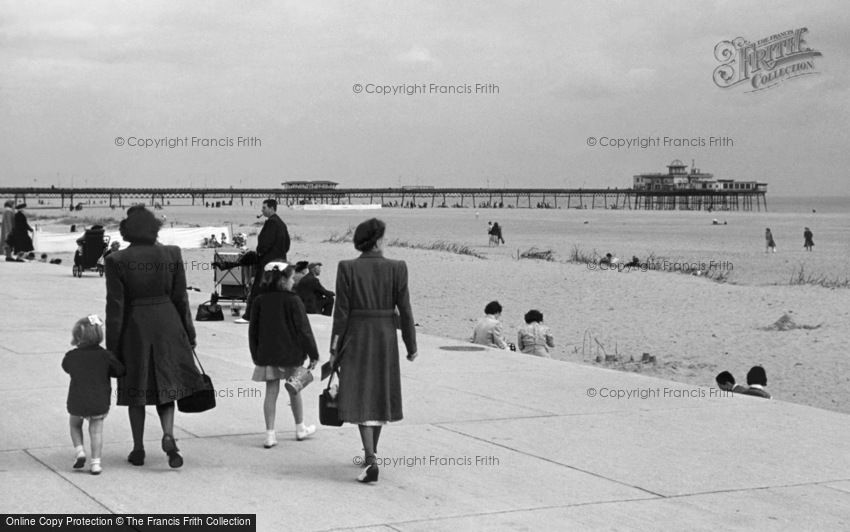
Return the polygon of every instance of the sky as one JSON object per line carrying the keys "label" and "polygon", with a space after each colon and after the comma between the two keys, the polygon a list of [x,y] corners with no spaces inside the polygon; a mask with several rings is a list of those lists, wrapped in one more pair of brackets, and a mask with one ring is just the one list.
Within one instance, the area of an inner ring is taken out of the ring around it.
{"label": "sky", "polygon": [[[666,165],[677,158],[717,177],[767,182],[769,195],[850,195],[848,131],[850,115],[850,11],[842,1],[644,1],[612,2],[472,1],[355,1],[299,2],[0,2],[0,186],[230,187],[273,187],[290,180],[332,180],[344,187],[422,186],[595,188],[631,186],[635,173],[666,172]],[[813,58],[813,72],[756,92],[748,83],[723,89],[713,82],[716,44],[742,36],[752,42],[805,26],[805,44],[823,55]],[[658,145],[622,147],[606,145],[635,138],[658,138]],[[378,94],[381,87],[421,88],[413,94]],[[663,139],[693,139],[694,146],[663,146]]]}

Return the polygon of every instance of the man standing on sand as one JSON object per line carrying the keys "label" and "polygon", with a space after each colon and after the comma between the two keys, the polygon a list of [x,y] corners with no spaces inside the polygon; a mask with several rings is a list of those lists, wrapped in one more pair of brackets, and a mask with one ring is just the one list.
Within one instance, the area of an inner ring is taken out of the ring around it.
{"label": "man standing on sand", "polygon": [[4,208],[2,222],[2,229],[0,233],[1,238],[0,243],[4,251],[5,257],[7,262],[14,262],[11,252],[12,252],[12,246],[6,241],[12,233],[14,226],[14,202],[11,200],[7,200],[4,204]]}
{"label": "man standing on sand", "polygon": [[259,289],[265,265],[270,262],[275,261],[285,262],[290,246],[290,238],[286,224],[280,218],[276,213],[277,201],[273,199],[265,199],[262,204],[262,216],[267,218],[258,236],[256,274],[246,304],[245,311],[242,317],[233,321],[237,323],[249,323],[251,306],[254,300],[259,294]]}

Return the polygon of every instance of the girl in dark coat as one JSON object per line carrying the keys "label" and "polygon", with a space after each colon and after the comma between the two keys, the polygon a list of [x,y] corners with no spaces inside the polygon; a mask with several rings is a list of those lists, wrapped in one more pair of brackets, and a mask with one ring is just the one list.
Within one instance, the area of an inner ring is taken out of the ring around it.
{"label": "girl in dark coat", "polygon": [[104,338],[101,319],[95,314],[77,321],[72,330],[72,344],[77,348],[66,353],[61,366],[71,377],[67,402],[67,408],[70,415],[70,431],[76,454],[73,469],[80,469],[84,466],[86,459],[84,448],[82,427],[84,419],[88,419],[91,450],[91,474],[97,475],[102,472],[101,463],[103,422],[109,410],[111,393],[110,377],[120,377],[126,372],[122,363],[111,353],[100,346]]}
{"label": "girl in dark coat", "polygon": [[118,225],[122,238],[131,244],[127,248],[110,254],[104,261],[107,293],[106,318],[106,345],[126,365],[127,375],[119,380],[117,405],[127,406],[134,443],[134,447],[127,459],[134,465],[143,465],[145,456],[143,444],[145,405],[155,405],[163,430],[162,447],[172,468],[182,467],[183,461],[173,437],[175,401],[205,387],[201,375],[194,363],[195,332],[189,308],[184,267],[179,247],[158,245],[156,241],[161,223],[152,212],[141,206],[128,208],[127,217]]}
{"label": "girl in dark coat", "polygon": [[811,252],[814,245],[813,240],[813,234],[811,230],[807,227],[805,227],[804,232],[804,247],[806,250]]}
{"label": "girl in dark coat", "polygon": [[29,226],[27,218],[24,212],[27,204],[21,204],[16,207],[17,212],[15,214],[13,227],[10,239],[10,244],[19,260],[27,253],[34,250],[32,238],[29,233],[34,231],[33,227]]}
{"label": "girl in dark coat", "polygon": [[407,268],[403,261],[385,259],[382,254],[384,242],[385,223],[373,218],[362,223],[357,227],[353,238],[356,250],[363,252],[359,258],[339,262],[336,283],[337,299],[334,314],[331,344],[331,367],[338,361],[340,369],[338,404],[340,418],[350,423],[358,424],[365,455],[365,468],[357,479],[362,482],[372,482],[378,480],[378,468],[375,455],[382,426],[388,422],[403,419],[398,344],[396,333],[396,308],[409,361],[413,361],[417,355],[416,337],[409,296]]}
{"label": "girl in dark coat", "polygon": [[[266,394],[264,402],[266,429],[265,449],[277,445],[275,430],[276,402],[279,394],[280,379],[288,379],[302,372],[305,359],[310,358],[309,371],[314,369],[318,360],[318,351],[304,305],[298,296],[292,292],[294,268],[282,262],[269,262],[264,268],[262,283],[264,290],[254,301],[250,315],[249,334],[249,346],[252,358],[256,366],[251,380],[258,382],[266,382]],[[291,407],[296,427],[296,440],[302,440],[315,432],[315,425],[305,426],[303,419],[303,406],[300,391],[287,384]]]}

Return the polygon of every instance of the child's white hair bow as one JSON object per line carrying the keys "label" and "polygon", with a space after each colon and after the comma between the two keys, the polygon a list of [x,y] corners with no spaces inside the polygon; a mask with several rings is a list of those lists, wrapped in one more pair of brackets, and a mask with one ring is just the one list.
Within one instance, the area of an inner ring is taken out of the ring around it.
{"label": "child's white hair bow", "polygon": [[91,325],[96,325],[101,326],[104,324],[103,323],[100,318],[96,314],[92,314],[87,317]]}

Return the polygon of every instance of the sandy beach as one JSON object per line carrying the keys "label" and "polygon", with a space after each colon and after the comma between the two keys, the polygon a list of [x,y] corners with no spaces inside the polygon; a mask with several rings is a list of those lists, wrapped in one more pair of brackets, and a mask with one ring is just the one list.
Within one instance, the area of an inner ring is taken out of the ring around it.
{"label": "sandy beach", "polygon": [[[358,255],[350,243],[325,243],[333,233],[342,233],[373,214],[388,222],[387,237],[416,245],[444,241],[464,245],[483,257],[391,246],[386,255],[408,261],[414,314],[421,332],[461,339],[468,337],[486,302],[496,298],[504,305],[503,324],[509,341],[514,341],[526,310],[538,308],[556,336],[555,358],[644,373],[681,382],[711,386],[718,371],[729,370],[742,383],[750,366],[761,363],[768,372],[768,389],[777,399],[850,413],[850,362],[845,354],[850,335],[846,280],[850,279],[848,214],[720,213],[673,211],[493,209],[387,209],[371,212],[308,212],[284,208],[279,211],[294,238],[289,260],[323,261],[322,283],[333,290],[337,261]],[[166,215],[168,225],[232,225],[234,231],[249,233],[249,247],[255,247],[257,207],[246,205],[212,209],[171,205],[157,213]],[[667,270],[684,267],[723,272],[724,282],[672,271],[606,270],[568,262],[575,248],[587,254],[609,252],[627,260],[633,255]],[[49,209],[31,211],[46,231],[67,231],[68,216],[84,221],[100,216],[121,218],[121,210],[90,208],[72,215]],[[185,250],[189,284],[209,293],[213,288],[213,275],[207,266],[212,257],[211,249]],[[487,247],[487,221],[498,221],[503,227],[506,246]],[[550,250],[555,261],[517,259],[517,255],[531,248]],[[845,288],[827,288],[811,284],[790,284],[801,270],[806,278],[845,284]],[[779,248],[776,254],[764,253],[764,228],[771,227]],[[815,252],[803,251],[803,226],[814,230]],[[94,279],[74,280],[70,275],[69,255],[61,266],[69,269],[69,282],[100,282]],[[654,363],[640,363],[644,352],[656,358]],[[785,316],[786,327],[773,326]],[[98,307],[79,312],[103,312]],[[62,226],[50,217],[63,217]]]}

